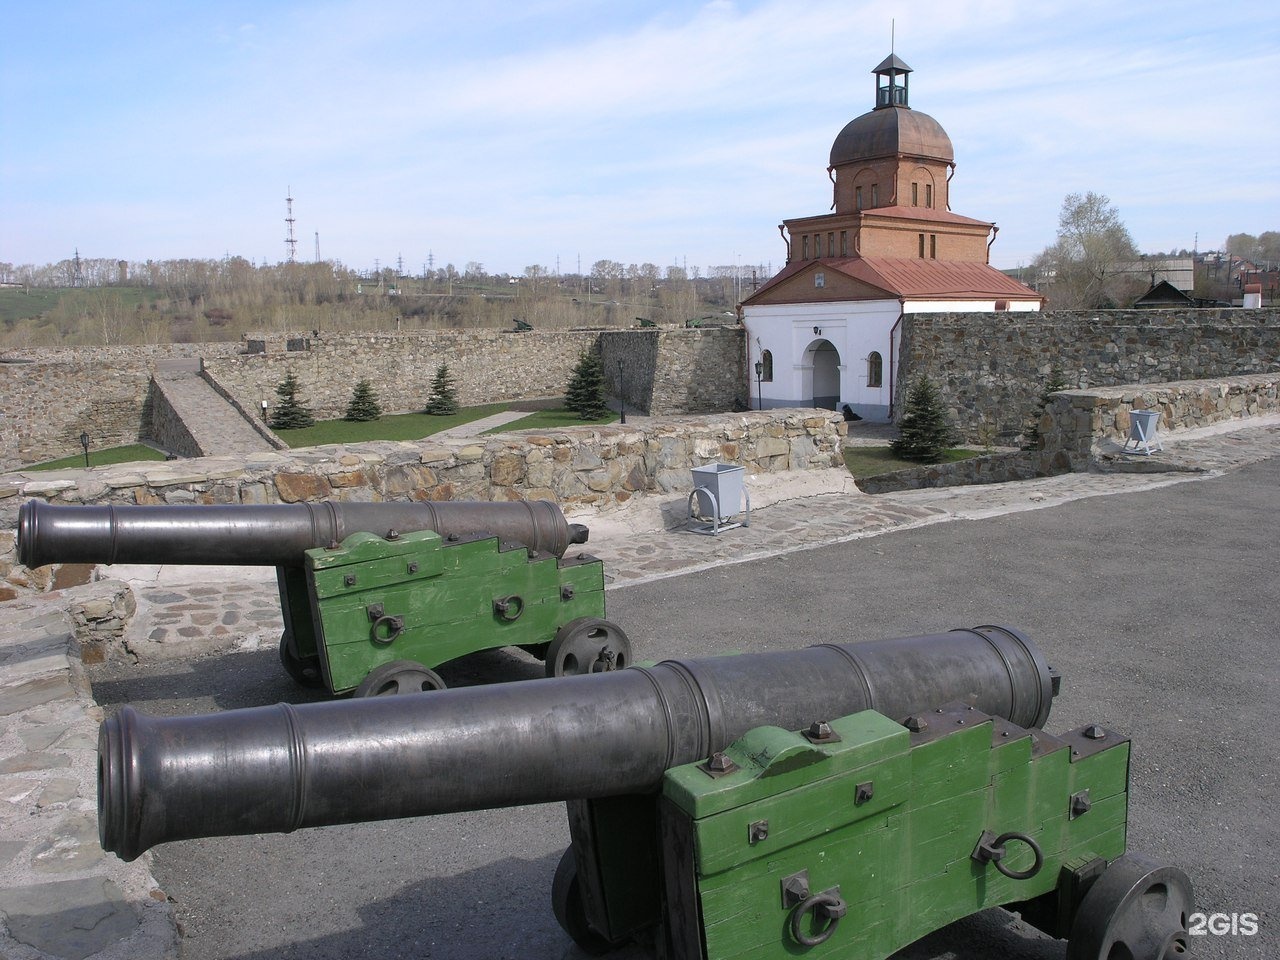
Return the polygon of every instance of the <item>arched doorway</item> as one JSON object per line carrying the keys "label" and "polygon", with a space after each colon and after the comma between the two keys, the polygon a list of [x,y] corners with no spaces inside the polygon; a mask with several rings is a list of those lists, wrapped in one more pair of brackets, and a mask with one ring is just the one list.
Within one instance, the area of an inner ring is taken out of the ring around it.
{"label": "arched doorway", "polygon": [[825,339],[814,340],[805,350],[803,365],[803,397],[810,398],[813,406],[832,410],[836,409],[840,399],[841,386],[840,381],[840,357],[837,348],[829,341]]}

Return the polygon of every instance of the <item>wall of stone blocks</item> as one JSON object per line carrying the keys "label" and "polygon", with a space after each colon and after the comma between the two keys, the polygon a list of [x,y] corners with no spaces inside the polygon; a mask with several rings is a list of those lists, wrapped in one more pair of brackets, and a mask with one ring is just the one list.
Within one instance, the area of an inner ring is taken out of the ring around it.
{"label": "wall of stone blocks", "polygon": [[0,355],[0,469],[73,455],[81,451],[79,435],[88,432],[94,449],[136,443],[144,434],[149,412],[147,400],[152,369],[167,361],[234,353],[244,349],[237,343],[9,350]]}
{"label": "wall of stone blocks", "polygon": [[149,399],[149,410],[145,430],[148,439],[167,452],[182,457],[196,457],[202,454],[201,448],[188,425],[182,418],[168,398],[164,381],[153,379],[150,384]]}
{"label": "wall of stone blocks", "polygon": [[1017,443],[1032,417],[1056,362],[1073,388],[1216,378],[1280,370],[1280,309],[1178,309],[1074,312],[909,315],[903,320],[900,367],[895,376],[895,408],[899,414],[908,384],[918,373],[927,373],[939,386],[956,426],[967,441]]}
{"label": "wall of stone blocks", "polygon": [[1086,390],[1072,390],[1054,394],[1039,424],[1044,443],[1037,469],[1046,475],[1094,468],[1100,459],[1116,455],[1129,437],[1132,410],[1158,410],[1157,434],[1205,427],[1224,422],[1280,413],[1280,373],[1263,374],[1167,383],[1133,384]]}
{"label": "wall of stone blocks", "polygon": [[607,381],[616,396],[618,380],[617,361],[622,359],[630,408],[652,414],[724,411],[742,389],[741,330],[715,328],[706,330],[667,329],[608,332],[594,330],[509,332],[489,331],[308,337],[289,350],[286,342],[262,339],[265,351],[206,361],[205,373],[247,408],[257,409],[263,399],[274,404],[276,386],[291,369],[300,382],[300,395],[319,419],[342,416],[357,380],[369,378],[386,413],[420,410],[427,401],[437,366],[447,363],[462,405],[562,396],[580,355],[600,347]]}
{"label": "wall of stone blocks", "polygon": [[622,384],[625,388],[628,409],[655,416],[721,412],[735,407],[746,408],[749,404],[745,366],[745,338],[743,327],[718,327],[666,330],[640,330],[601,334],[600,341],[605,376],[615,396],[619,385],[618,361],[622,361]]}
{"label": "wall of stone blocks", "polygon": [[76,453],[81,430],[89,432],[95,447],[123,445],[151,435],[150,384],[152,371],[169,361],[202,358],[205,377],[235,405],[257,412],[262,400],[275,403],[275,387],[291,370],[299,378],[302,398],[320,419],[342,416],[358,379],[370,378],[386,413],[417,411],[425,405],[437,367],[447,363],[463,405],[561,396],[581,353],[599,347],[606,352],[606,380],[617,390],[616,360],[624,359],[629,407],[647,414],[726,411],[745,389],[740,328],[665,329],[606,332],[597,330],[508,332],[492,331],[362,335],[252,336],[241,343],[186,344],[148,347],[60,348],[5,352],[0,364],[0,470]]}
{"label": "wall of stone blocks", "polygon": [[546,432],[529,431],[454,441],[376,442],[263,453],[243,458],[215,457],[41,473],[0,475],[0,592],[47,588],[58,572],[45,567],[33,572],[17,565],[14,533],[20,503],[33,497],[55,503],[178,504],[287,503],[326,500],[372,502],[387,500],[552,500],[571,510],[621,504],[640,494],[692,491],[691,467],[717,462],[743,465],[749,475],[842,466],[843,417],[828,411],[781,409],[717,416],[663,418],[638,425],[571,428]]}

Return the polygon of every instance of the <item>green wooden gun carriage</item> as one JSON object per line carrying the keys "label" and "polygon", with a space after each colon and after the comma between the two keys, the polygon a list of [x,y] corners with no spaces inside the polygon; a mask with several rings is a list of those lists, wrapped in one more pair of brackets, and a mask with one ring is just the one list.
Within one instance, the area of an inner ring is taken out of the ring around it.
{"label": "green wooden gun carriage", "polygon": [[1015,629],[987,626],[927,636],[658,663],[594,675],[470,687],[396,699],[281,705],[182,718],[147,717],[127,707],[104,723],[99,740],[99,819],[103,848],[131,860],[156,843],[195,837],[264,832],[566,800],[572,844],[555,871],[550,904],[562,927],[581,948],[598,954],[637,940],[665,960],[727,960],[801,957],[879,960],[949,923],[990,907],[1009,906],[1054,937],[1066,938],[1068,960],[1169,960],[1186,952],[1193,891],[1184,872],[1127,850],[1129,739],[1093,724],[1054,736],[1043,729],[1059,681],[1036,647]]}
{"label": "green wooden gun carriage", "polygon": [[603,564],[585,552],[566,557],[570,546],[587,541],[586,527],[567,523],[558,505],[548,502],[331,503],[229,506],[52,506],[33,499],[20,509],[18,536],[19,561],[31,567],[53,562],[275,565],[284,624],[279,653],[285,669],[299,683],[362,696],[439,689],[446,684],[432,668],[472,652],[516,645],[544,660],[550,676],[613,670],[630,665],[632,649],[624,631],[605,617]]}

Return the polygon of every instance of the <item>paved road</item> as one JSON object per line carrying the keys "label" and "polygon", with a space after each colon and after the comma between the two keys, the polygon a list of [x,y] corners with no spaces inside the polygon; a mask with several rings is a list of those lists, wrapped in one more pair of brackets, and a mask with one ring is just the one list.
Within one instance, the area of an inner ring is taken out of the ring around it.
{"label": "paved road", "polygon": [[[1259,935],[1196,937],[1193,953],[1202,959],[1280,956],[1280,857],[1276,744],[1280,740],[1276,624],[1280,555],[1274,519],[1280,511],[1280,458],[1210,479],[993,518],[933,525],[610,591],[610,617],[625,625],[645,658],[800,646],[816,642],[912,634],[992,622],[1027,630],[1065,676],[1048,728],[1059,731],[1094,720],[1133,737],[1130,847],[1179,864],[1193,877],[1201,910],[1262,915]],[[547,904],[551,877],[568,835],[561,806],[539,806],[269,836],[182,842],[157,848],[153,872],[178,906],[187,960],[308,957],[555,958],[581,955],[556,926]],[[134,702],[148,711],[175,714],[298,698],[269,650],[94,676],[95,694],[102,703]],[[907,951],[911,958],[1062,960],[1063,948],[995,910],[954,926]],[[540,665],[497,652],[479,655],[445,674],[450,684],[540,675]],[[643,957],[634,947],[616,957]]]}

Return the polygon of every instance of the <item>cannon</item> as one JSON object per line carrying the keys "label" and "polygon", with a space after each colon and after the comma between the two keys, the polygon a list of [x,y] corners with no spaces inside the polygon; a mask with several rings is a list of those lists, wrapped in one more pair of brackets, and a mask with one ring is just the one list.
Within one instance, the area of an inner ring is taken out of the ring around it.
{"label": "cannon", "polygon": [[545,660],[550,676],[613,669],[629,664],[632,650],[624,630],[605,618],[603,564],[586,553],[565,557],[571,545],[587,542],[587,527],[568,523],[558,505],[548,502],[305,503],[270,505],[57,506],[31,499],[19,509],[18,560],[30,568],[53,562],[262,565],[275,566],[284,625],[279,654],[285,670],[300,684],[366,696],[444,688],[444,681],[431,668],[474,651],[517,645]]}
{"label": "cannon", "polygon": [[1033,643],[1015,629],[987,626],[936,635],[811,647],[804,650],[669,661],[601,674],[455,689],[423,696],[261,707],[195,717],[151,718],[126,707],[103,723],[99,739],[99,831],[103,848],[131,861],[157,843],[557,801],[567,802],[572,844],[554,874],[551,905],[559,923],[580,946],[596,954],[635,939],[653,943],[661,956],[695,959],[801,954],[830,941],[822,956],[884,957],[936,928],[986,907],[1012,904],[1051,935],[1071,937],[1071,960],[1107,956],[1116,942],[1153,957],[1142,944],[1184,945],[1192,893],[1185,873],[1126,851],[1128,739],[1094,724],[1056,737],[1043,731],[1059,681]]}

